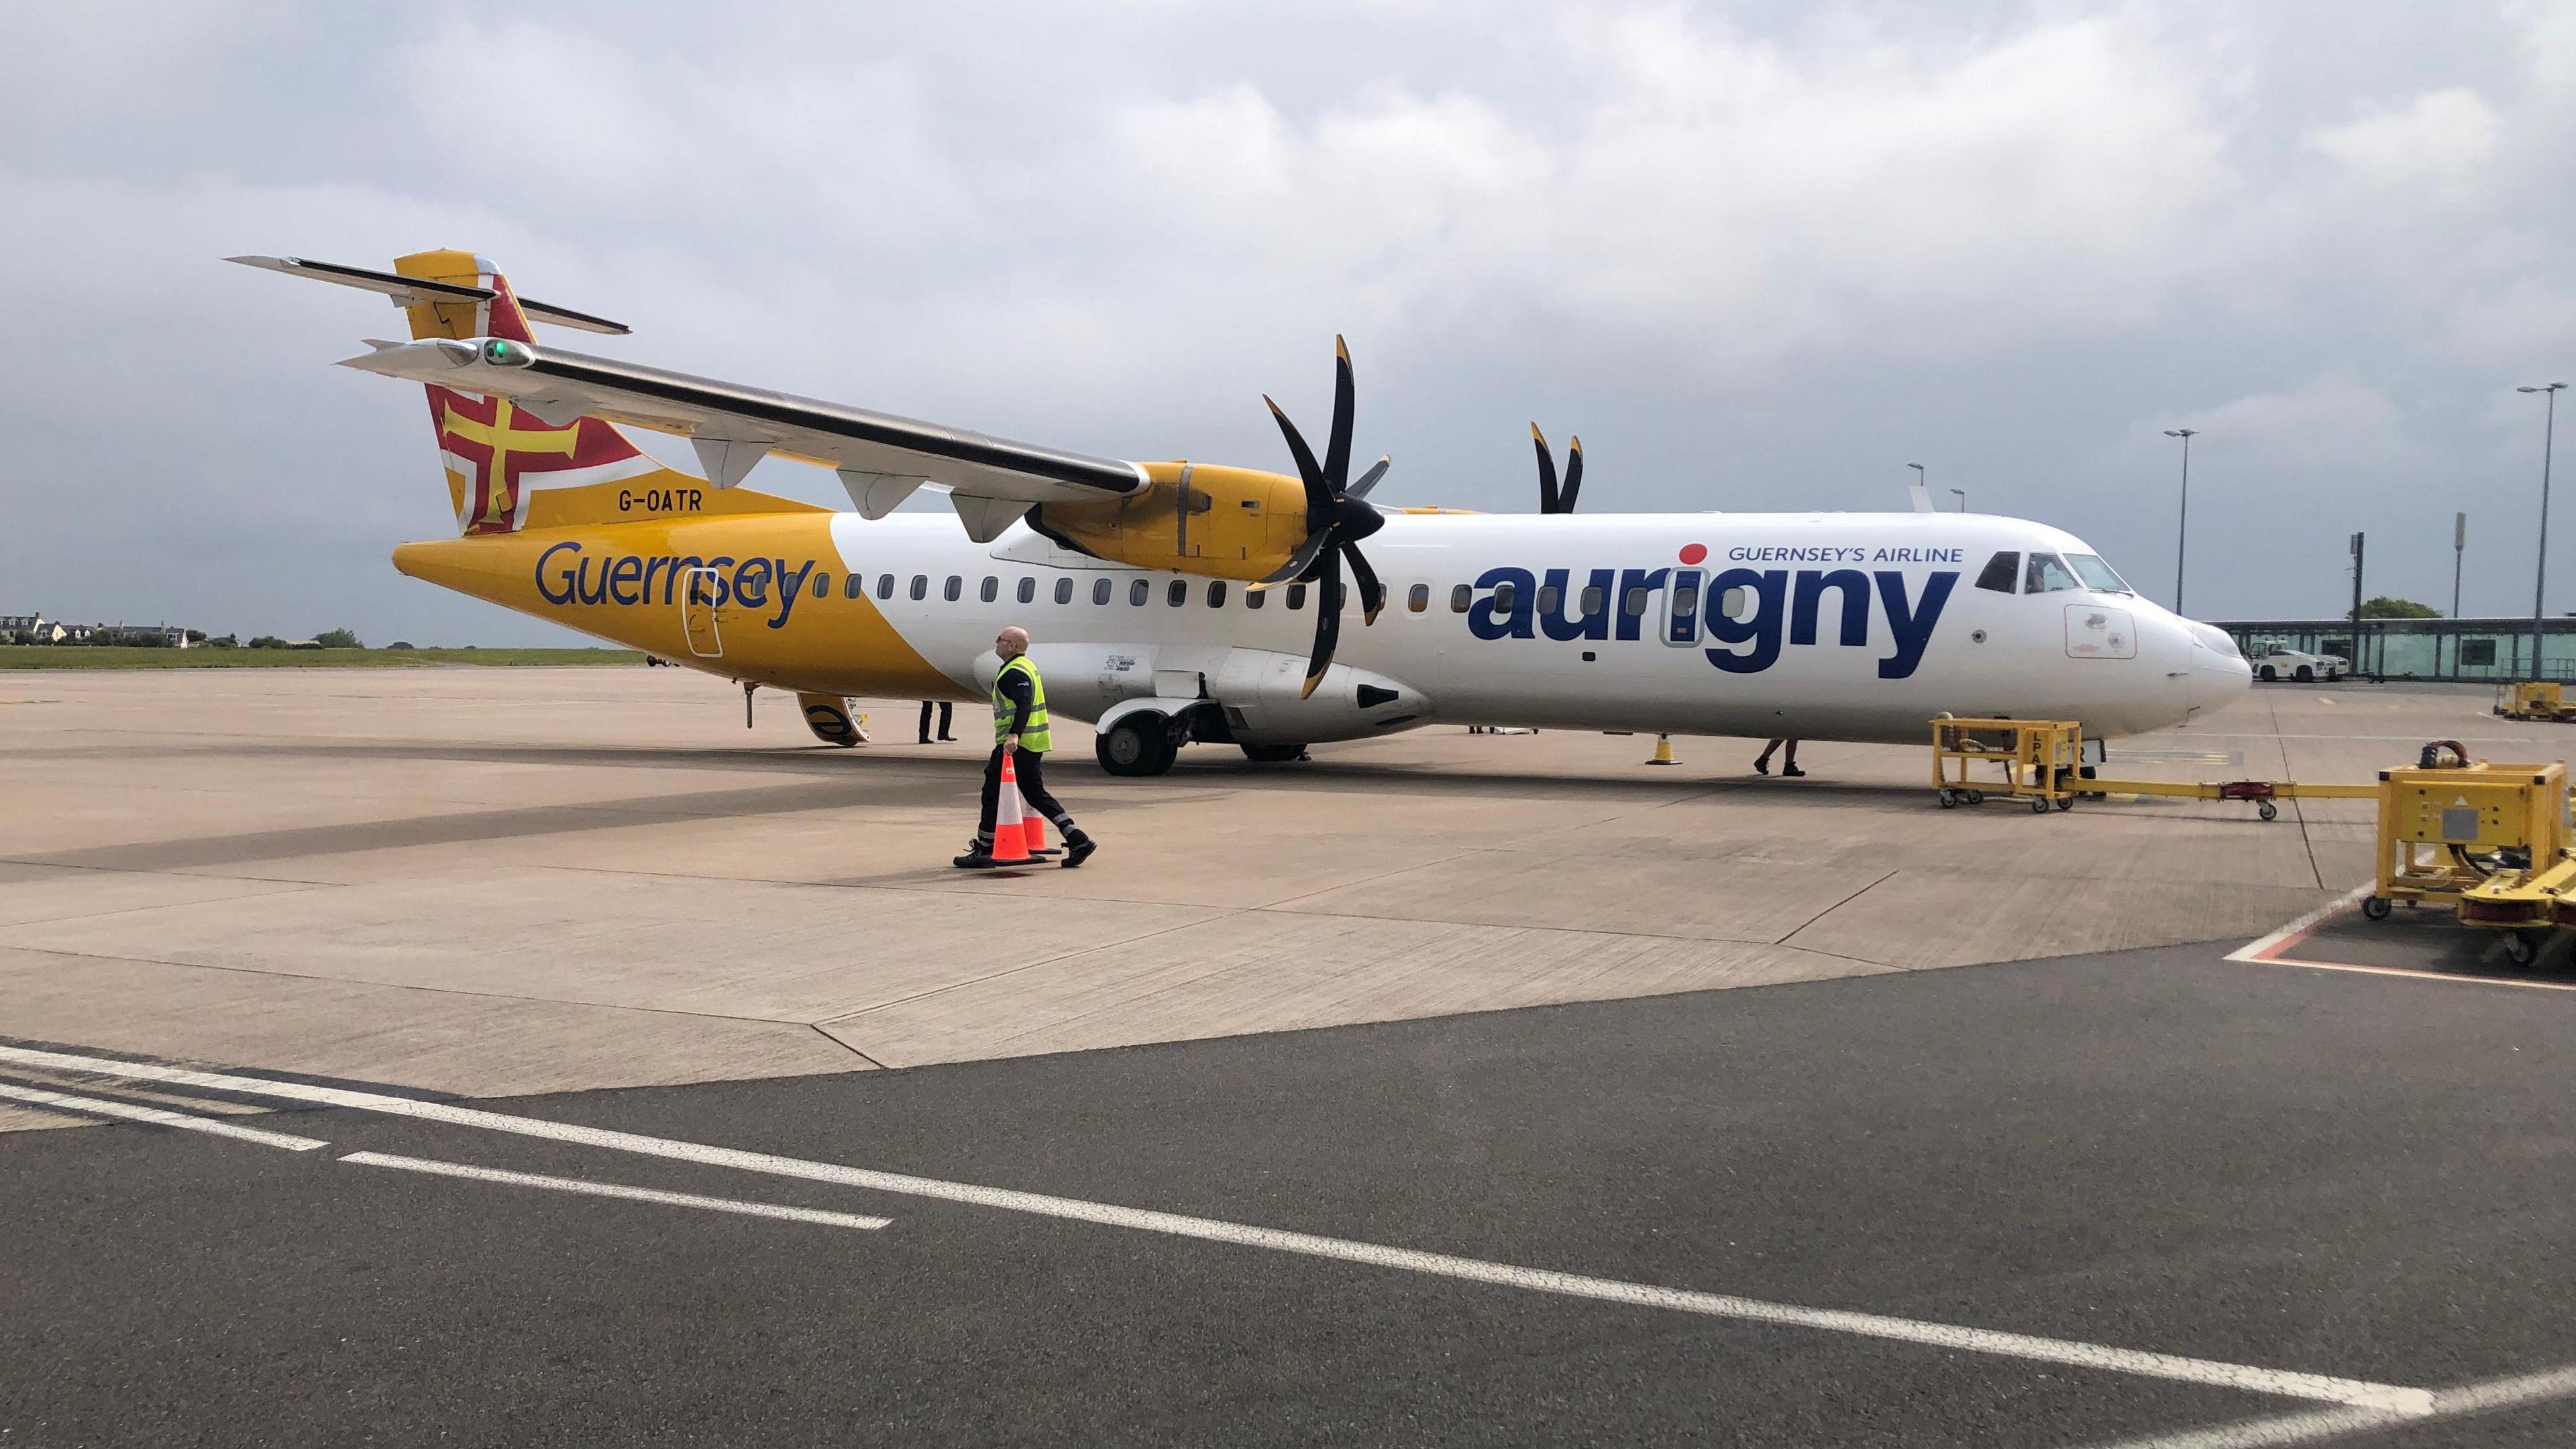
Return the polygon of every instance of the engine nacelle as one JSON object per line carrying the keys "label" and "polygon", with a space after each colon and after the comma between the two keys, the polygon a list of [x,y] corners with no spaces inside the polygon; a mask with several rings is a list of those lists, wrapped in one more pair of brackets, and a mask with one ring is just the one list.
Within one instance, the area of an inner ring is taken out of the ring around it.
{"label": "engine nacelle", "polygon": [[1304,488],[1296,477],[1254,470],[1176,461],[1141,465],[1151,482],[1148,488],[1121,498],[1087,503],[1048,503],[1032,508],[1026,518],[1032,528],[1061,545],[1117,564],[1251,582],[1266,578],[1286,564],[1308,535]]}

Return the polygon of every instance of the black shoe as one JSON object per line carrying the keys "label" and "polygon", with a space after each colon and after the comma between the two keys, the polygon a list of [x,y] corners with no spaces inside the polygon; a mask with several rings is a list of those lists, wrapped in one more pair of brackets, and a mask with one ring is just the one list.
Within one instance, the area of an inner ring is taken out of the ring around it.
{"label": "black shoe", "polygon": [[1063,868],[1078,868],[1098,849],[1097,841],[1085,836],[1078,838],[1067,838],[1065,859],[1060,863]]}
{"label": "black shoe", "polygon": [[1768,776],[1770,772],[1767,758],[1758,758],[1753,764],[1753,768],[1757,774]]}
{"label": "black shoe", "polygon": [[1802,777],[1807,773],[1795,764],[1788,764],[1782,771],[1783,777]]}
{"label": "black shoe", "polygon": [[992,869],[999,863],[994,859],[989,842],[978,841],[972,843],[967,853],[956,857],[951,861],[954,867],[966,869]]}
{"label": "black shoe", "polygon": [[956,737],[952,735],[943,734],[937,737],[939,742],[956,742]]}

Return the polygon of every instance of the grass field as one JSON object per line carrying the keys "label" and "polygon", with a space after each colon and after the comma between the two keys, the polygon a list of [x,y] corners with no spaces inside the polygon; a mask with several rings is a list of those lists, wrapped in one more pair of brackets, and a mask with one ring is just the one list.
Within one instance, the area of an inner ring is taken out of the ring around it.
{"label": "grass field", "polygon": [[601,648],[519,648],[321,649],[313,650],[51,646],[0,646],[0,669],[347,668],[397,668],[447,666],[640,666],[646,656],[637,651]]}

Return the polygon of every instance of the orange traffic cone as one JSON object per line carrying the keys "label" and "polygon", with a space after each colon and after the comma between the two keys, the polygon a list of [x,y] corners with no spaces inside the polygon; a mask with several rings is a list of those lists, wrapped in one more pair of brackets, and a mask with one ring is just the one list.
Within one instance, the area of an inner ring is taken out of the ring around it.
{"label": "orange traffic cone", "polygon": [[1023,824],[1026,847],[1032,856],[1054,854],[1046,842],[1046,827],[1044,817],[1028,807],[1023,798],[1024,819]]}
{"label": "orange traffic cone", "polygon": [[1020,863],[1029,860],[1025,827],[1026,809],[1019,790],[1011,755],[1006,752],[1003,757],[998,796],[992,858],[996,863]]}

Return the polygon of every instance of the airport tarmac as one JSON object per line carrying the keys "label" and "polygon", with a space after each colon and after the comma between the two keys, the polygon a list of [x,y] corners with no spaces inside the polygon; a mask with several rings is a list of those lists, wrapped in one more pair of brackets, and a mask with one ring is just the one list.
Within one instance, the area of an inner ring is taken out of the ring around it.
{"label": "airport tarmac", "polygon": [[[2332,915],[2272,961],[2224,957],[2345,895],[2368,871],[2368,802],[2292,802],[2267,826],[2242,805],[2163,801],[1938,811],[1921,749],[1814,744],[1805,781],[1753,778],[1750,742],[1682,739],[1675,768],[1645,767],[1651,739],[1424,731],[1267,769],[1203,748],[1162,780],[1107,779],[1076,730],[1050,783],[1108,844],[1082,872],[956,873],[980,749],[913,746],[911,704],[871,704],[873,747],[820,748],[775,697],[745,733],[737,693],[670,670],[30,674],[0,688],[0,1129],[127,1118],[97,1130],[0,1133],[0,1286],[0,1426],[14,1443],[629,1439],[1269,1441],[1589,1439],[1868,1443],[2561,1442],[2576,1419],[2562,1272],[2576,1144],[2565,1071],[2576,997],[2563,952],[2523,976],[2418,929],[2448,975],[2317,967],[2353,929]],[[2476,691],[2345,686],[2263,688],[2211,721],[2113,747],[2122,773],[2358,779],[2444,737],[2496,759],[2564,756],[2553,727],[2493,720]],[[1024,962],[995,958],[1003,930],[1044,943]]]}

